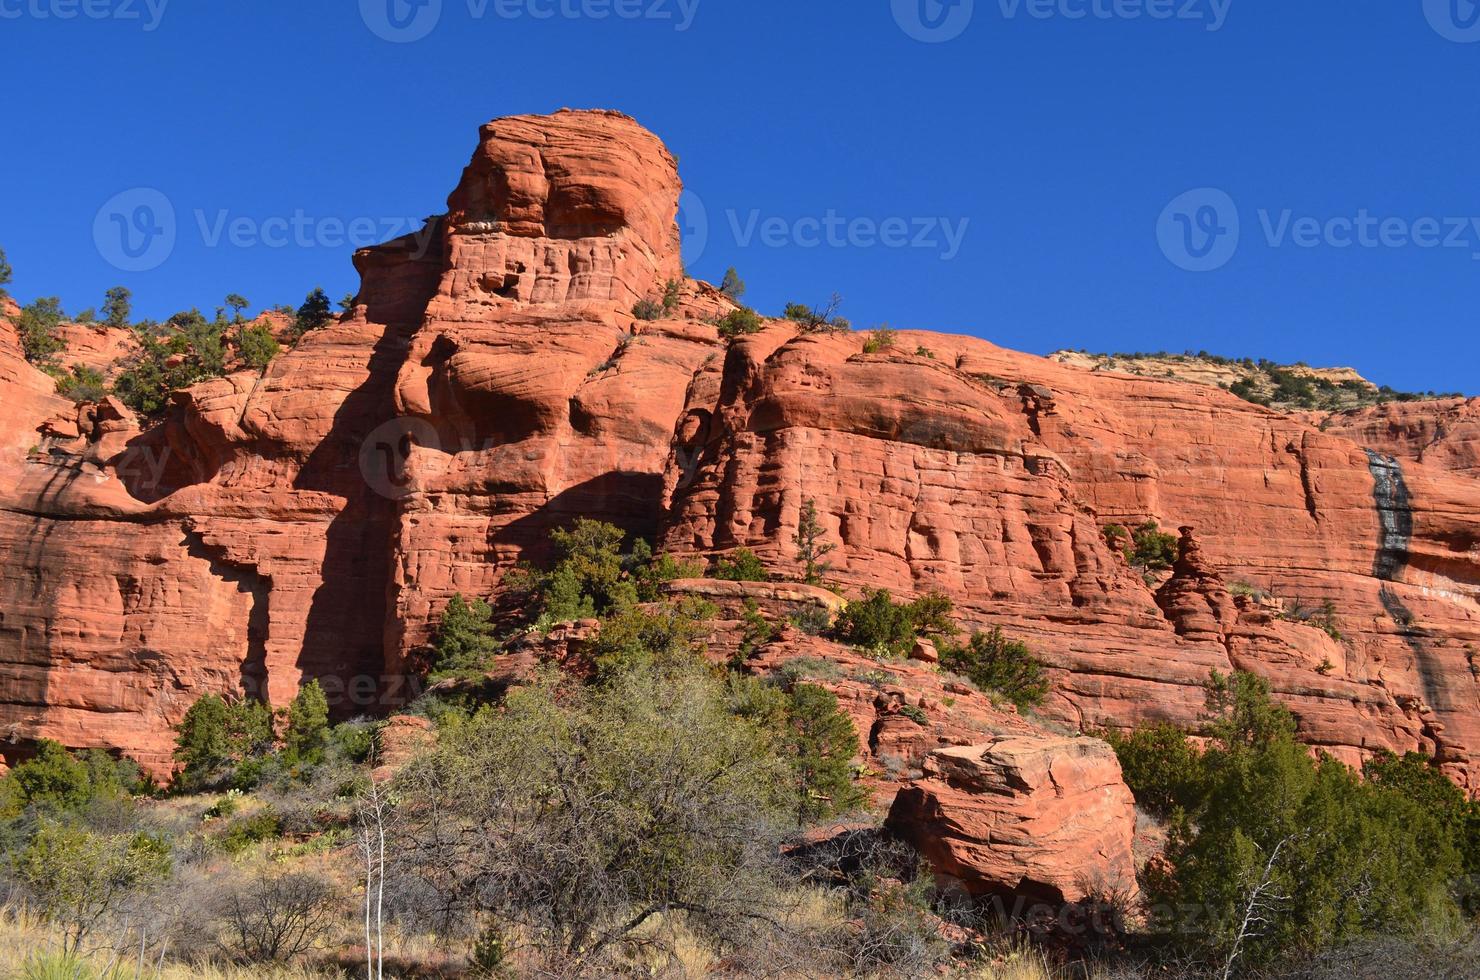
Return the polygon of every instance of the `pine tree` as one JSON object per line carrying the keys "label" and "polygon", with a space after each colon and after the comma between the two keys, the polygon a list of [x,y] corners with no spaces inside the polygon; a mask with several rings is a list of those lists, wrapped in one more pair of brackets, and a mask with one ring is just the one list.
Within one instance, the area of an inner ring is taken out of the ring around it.
{"label": "pine tree", "polygon": [[328,720],[329,708],[327,699],[317,680],[313,680],[303,687],[288,709],[288,726],[286,734],[286,750],[291,761],[312,764],[321,761],[328,734]]}
{"label": "pine tree", "polygon": [[819,520],[814,499],[807,498],[803,504],[794,541],[798,549],[797,557],[804,567],[804,581],[808,584],[819,585],[832,566],[823,559],[835,549],[835,544],[821,542],[824,530]]}
{"label": "pine tree", "polygon": [[124,287],[118,286],[107,291],[102,309],[105,325],[114,328],[124,328],[128,326],[131,314],[131,291]]}

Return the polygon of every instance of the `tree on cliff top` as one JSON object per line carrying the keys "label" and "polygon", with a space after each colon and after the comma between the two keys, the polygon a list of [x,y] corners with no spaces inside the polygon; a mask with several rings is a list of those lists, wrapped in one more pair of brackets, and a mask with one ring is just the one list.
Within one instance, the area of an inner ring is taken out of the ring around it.
{"label": "tree on cliff top", "polygon": [[102,309],[105,324],[112,328],[124,328],[128,326],[131,313],[131,291],[121,285],[110,289],[106,292],[105,299]]}
{"label": "tree on cliff top", "polygon": [[12,268],[8,262],[4,249],[0,249],[0,299],[9,295],[6,288],[12,281]]}
{"label": "tree on cliff top", "polygon": [[323,289],[317,286],[309,293],[304,302],[297,310],[293,331],[296,337],[301,337],[308,332],[326,326],[333,318],[331,301]]}

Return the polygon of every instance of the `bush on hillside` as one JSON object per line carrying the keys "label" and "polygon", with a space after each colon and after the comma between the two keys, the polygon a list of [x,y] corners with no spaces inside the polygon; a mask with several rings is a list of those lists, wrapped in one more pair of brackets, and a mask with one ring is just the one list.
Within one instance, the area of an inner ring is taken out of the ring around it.
{"label": "bush on hillside", "polygon": [[843,641],[878,654],[901,657],[907,655],[918,638],[926,633],[947,637],[956,631],[949,617],[953,607],[952,601],[942,594],[934,593],[909,603],[896,603],[888,589],[868,591],[863,599],[849,603],[838,617],[835,630]]}
{"label": "bush on hillside", "polygon": [[713,574],[714,578],[727,581],[748,582],[762,582],[769,581],[769,573],[764,563],[755,553],[746,548],[740,548],[718,561]]}
{"label": "bush on hillside", "polygon": [[975,632],[963,646],[947,641],[940,646],[940,661],[942,668],[967,677],[980,691],[997,693],[1021,708],[1033,707],[1043,703],[1050,686],[1043,664],[1033,656],[1026,644],[1006,637],[999,627],[987,632]]}

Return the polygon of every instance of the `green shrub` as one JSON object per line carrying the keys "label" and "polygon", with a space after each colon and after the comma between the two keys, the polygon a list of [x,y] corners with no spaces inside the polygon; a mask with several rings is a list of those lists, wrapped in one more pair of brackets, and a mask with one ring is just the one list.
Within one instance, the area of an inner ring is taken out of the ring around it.
{"label": "green shrub", "polygon": [[717,563],[713,574],[714,578],[727,581],[748,582],[769,582],[769,572],[760,558],[747,548],[739,548],[728,556]]}
{"label": "green shrub", "polygon": [[828,609],[820,605],[810,603],[795,607],[787,615],[788,622],[803,633],[814,636],[822,635],[832,627],[833,617]]}
{"label": "green shrub", "polygon": [[108,289],[102,309],[105,324],[111,328],[126,328],[129,324],[131,313],[131,291],[124,287],[120,286]]}
{"label": "green shrub", "polygon": [[[734,267],[729,267],[726,272],[719,287],[720,291],[733,300],[738,301],[746,291],[746,286]],[[0,253],[0,262],[3,262],[3,253]]]}
{"label": "green shrub", "polygon": [[864,599],[850,603],[838,617],[836,631],[843,641],[882,655],[901,656],[907,655],[918,638],[927,633],[943,636],[953,635],[957,630],[950,618],[954,603],[941,593],[933,593],[909,603],[896,603],[888,590],[881,589],[866,593]]}
{"label": "green shrub", "polygon": [[764,326],[763,321],[755,311],[747,307],[742,307],[732,311],[718,321],[717,325],[719,336],[727,340],[756,333],[762,330]]}
{"label": "green shrub", "polygon": [[65,344],[57,333],[64,316],[58,297],[40,298],[23,308],[17,326],[25,358],[31,363],[42,366],[53,364],[57,355],[65,349]]}
{"label": "green shrub", "polygon": [[0,249],[0,299],[9,295],[6,288],[12,281],[13,270],[7,259],[4,249]]}
{"label": "green shrub", "polygon": [[692,597],[686,597],[676,603],[663,603],[655,611],[636,605],[627,605],[613,611],[603,620],[597,637],[590,643],[587,653],[595,678],[602,680],[627,672],[642,670],[666,673],[695,662],[702,656],[703,642],[711,631],[709,621],[717,611],[712,604]]}
{"label": "green shrub", "polygon": [[697,561],[685,561],[665,555],[654,556],[649,544],[639,538],[627,552],[622,549],[627,536],[620,527],[581,517],[570,529],[553,531],[551,537],[557,556],[554,566],[546,572],[525,567],[506,580],[511,589],[526,595],[540,623],[549,624],[602,617],[638,602],[659,601],[664,583],[678,579],[702,577],[704,565]]}
{"label": "green shrub", "polygon": [[259,370],[265,368],[281,351],[281,346],[266,325],[260,324],[242,329],[239,340],[239,350],[243,363],[248,367]]}
{"label": "green shrub", "polygon": [[773,894],[776,826],[790,811],[788,766],[774,752],[771,733],[732,710],[726,690],[704,664],[694,662],[666,676],[644,670],[620,671],[598,685],[578,685],[551,672],[510,694],[504,704],[442,727],[436,749],[398,776],[397,852],[407,886],[448,901],[442,907],[465,923],[496,922],[597,975],[618,974],[603,950],[632,951],[631,942],[651,943],[649,932],[634,932],[649,921],[653,902],[682,909],[709,934],[737,939],[749,933],[764,897]]}
{"label": "green shrub", "polygon": [[501,648],[493,622],[493,610],[484,600],[476,598],[470,603],[459,594],[454,595],[442,612],[431,646],[431,672],[433,677],[462,676],[485,672],[491,665],[492,659]]}
{"label": "green shrub", "polygon": [[47,821],[13,859],[15,875],[26,887],[32,901],[45,918],[61,926],[63,954],[77,954],[84,941],[108,915],[118,910],[129,896],[147,886],[167,878],[172,868],[167,844],[144,833],[107,835]]}
{"label": "green shrub", "polygon": [[229,787],[250,788],[260,776],[263,761],[273,751],[274,739],[271,710],[265,705],[252,699],[228,703],[217,695],[206,695],[195,702],[175,729],[177,734],[174,758],[182,767],[176,778],[176,788],[183,792],[198,792]]}
{"label": "green shrub", "polygon": [[310,331],[322,328],[333,321],[332,304],[324,290],[316,287],[307,296],[304,302],[296,312],[293,333],[296,338],[300,338]]}
{"label": "green shrub", "polygon": [[1034,658],[1028,647],[1020,641],[1008,639],[998,627],[988,632],[975,632],[964,646],[949,642],[942,644],[939,657],[942,668],[966,677],[979,689],[985,692],[995,692],[1021,708],[1033,707],[1043,703],[1050,687],[1043,663]]}
{"label": "green shrub", "polygon": [[220,839],[220,846],[229,853],[238,854],[257,844],[276,839],[282,835],[282,820],[276,810],[269,806],[254,814],[234,820],[228,826]]}
{"label": "green shrub", "polygon": [[638,301],[632,308],[632,316],[638,320],[647,321],[656,321],[662,318],[664,314],[664,308],[661,302],[649,298],[645,298]]}
{"label": "green shrub", "polygon": [[329,734],[329,707],[327,698],[316,679],[303,686],[288,709],[285,739],[287,760],[292,764],[302,763],[312,765],[322,761]]}
{"label": "green shrub", "polygon": [[746,598],[742,614],[742,635],[738,650],[738,659],[742,662],[750,658],[762,647],[774,641],[781,631],[764,616],[755,600]]}
{"label": "green shrub", "polygon": [[224,320],[208,321],[195,309],[175,315],[157,332],[146,325],[135,331],[142,348],[114,382],[114,392],[126,405],[145,416],[156,415],[167,406],[172,392],[185,389],[198,382],[225,375]]}
{"label": "green shrub", "polygon": [[56,371],[53,375],[57,392],[75,403],[100,402],[107,392],[106,380],[100,371],[77,363],[67,372]]}
{"label": "green shrub", "polygon": [[1104,537],[1111,548],[1122,552],[1131,566],[1148,571],[1161,571],[1171,568],[1178,558],[1179,540],[1178,535],[1161,532],[1158,523],[1153,519],[1130,531],[1118,524],[1107,525],[1103,530]]}
{"label": "green shrub", "polygon": [[908,704],[900,705],[899,713],[922,726],[929,727],[929,720],[928,716],[924,710],[917,706]]}
{"label": "green shrub", "polygon": [[854,782],[852,762],[860,751],[858,735],[850,717],[840,709],[836,695],[822,687],[803,683],[792,687],[786,707],[786,733],[783,743],[783,753],[792,766],[797,800],[797,821],[800,826],[859,808],[867,802],[867,794]]}
{"label": "green shrub", "polygon": [[873,329],[865,342],[863,352],[867,354],[872,354],[894,346],[897,340],[897,333],[886,325]]}
{"label": "green shrub", "polygon": [[826,307],[814,308],[798,303],[787,303],[783,313],[784,318],[794,321],[800,325],[804,333],[825,332],[846,332],[852,329],[850,321],[836,314],[842,303],[842,297],[835,293]]}
{"label": "green shrub", "polygon": [[1375,759],[1369,782],[1327,755],[1318,760],[1295,739],[1296,722],[1287,709],[1271,701],[1268,683],[1250,674],[1214,675],[1207,686],[1209,746],[1199,761],[1201,789],[1187,814],[1174,821],[1163,865],[1152,868],[1146,881],[1148,901],[1165,908],[1199,909],[1198,928],[1188,931],[1175,921],[1159,924],[1206,956],[1216,956],[1230,973],[1236,963],[1265,964],[1283,956],[1313,952],[1375,936],[1403,936],[1457,922],[1458,911],[1448,893],[1449,883],[1463,870],[1464,816],[1417,760]]}
{"label": "green shrub", "polygon": [[1162,723],[1136,729],[1128,733],[1109,730],[1099,733],[1115,750],[1127,784],[1141,808],[1155,815],[1169,817],[1178,809],[1186,811],[1195,807],[1205,791],[1201,755],[1186,733],[1169,724]]}

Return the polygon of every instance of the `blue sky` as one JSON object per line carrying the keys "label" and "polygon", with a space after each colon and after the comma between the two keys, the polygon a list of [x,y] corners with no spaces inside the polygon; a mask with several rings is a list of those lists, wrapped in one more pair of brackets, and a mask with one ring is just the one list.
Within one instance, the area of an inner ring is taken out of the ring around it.
{"label": "blue sky", "polygon": [[[112,284],[132,288],[138,314],[157,318],[240,291],[258,306],[297,301],[315,284],[338,296],[355,288],[349,233],[376,238],[442,208],[487,118],[570,106],[619,108],[667,140],[709,227],[689,271],[715,281],[734,264],[751,286],[747,299],[765,312],[841,293],[854,324],[969,332],[1017,349],[1195,350],[1355,366],[1373,380],[1406,389],[1480,391],[1474,377],[1480,297],[1480,26],[1472,0],[958,0],[592,0],[358,0],[207,3],[182,0],[0,0],[7,149],[0,153],[0,242],[15,269],[15,296],[60,295],[70,311],[97,305]],[[160,193],[177,215],[168,255],[120,256],[113,221],[134,221],[142,187]]]}

